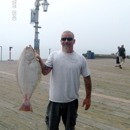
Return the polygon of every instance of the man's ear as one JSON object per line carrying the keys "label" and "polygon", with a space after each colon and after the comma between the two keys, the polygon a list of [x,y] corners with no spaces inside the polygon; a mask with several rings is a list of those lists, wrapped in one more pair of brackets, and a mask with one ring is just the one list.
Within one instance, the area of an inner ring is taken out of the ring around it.
{"label": "man's ear", "polygon": [[60,40],[61,45],[62,45],[62,41]]}
{"label": "man's ear", "polygon": [[76,41],[74,38],[74,45]]}

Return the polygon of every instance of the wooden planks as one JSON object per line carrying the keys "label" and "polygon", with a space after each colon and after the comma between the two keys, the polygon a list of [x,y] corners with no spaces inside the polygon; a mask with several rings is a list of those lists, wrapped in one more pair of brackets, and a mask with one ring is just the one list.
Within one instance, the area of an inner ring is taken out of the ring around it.
{"label": "wooden planks", "polygon": [[[79,94],[80,95],[79,100],[78,118],[77,119],[76,130],[129,130],[130,126],[130,84],[129,76],[130,74],[130,69],[129,67],[130,61],[128,58],[123,66],[123,69],[119,69],[118,67],[114,67],[115,59],[96,59],[92,60],[87,60],[90,67],[93,87],[92,94],[92,103],[90,109],[86,112],[82,106],[82,102],[85,96],[84,81],[83,83],[82,75],[80,80],[81,84]],[[45,119],[45,114],[48,101],[49,79],[49,75],[43,76],[40,85],[36,89],[33,94],[31,98],[31,103],[33,108],[33,112],[28,112],[18,111],[21,105],[23,100],[23,96],[19,87],[18,86],[15,75],[17,61],[4,61],[0,63],[0,130],[46,130]],[[62,121],[60,123],[60,130],[64,130],[64,127]]]}

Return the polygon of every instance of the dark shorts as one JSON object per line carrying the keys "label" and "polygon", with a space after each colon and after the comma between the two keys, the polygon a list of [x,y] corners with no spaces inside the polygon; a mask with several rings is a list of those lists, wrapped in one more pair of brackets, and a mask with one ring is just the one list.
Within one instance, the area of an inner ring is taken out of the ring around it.
{"label": "dark shorts", "polygon": [[74,130],[74,128],[76,124],[77,113],[78,105],[78,99],[77,99],[73,101],[68,103],[58,103],[50,101],[47,108],[46,112],[46,116],[45,121],[47,126],[47,130],[59,130],[59,125],[60,119],[62,116],[62,120],[64,124],[65,128],[65,130]]}

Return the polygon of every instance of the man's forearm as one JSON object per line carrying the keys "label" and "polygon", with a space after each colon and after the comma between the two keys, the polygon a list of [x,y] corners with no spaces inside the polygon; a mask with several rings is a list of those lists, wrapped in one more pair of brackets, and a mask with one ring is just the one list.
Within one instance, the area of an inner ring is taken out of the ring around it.
{"label": "man's forearm", "polygon": [[89,76],[85,77],[84,78],[85,87],[86,93],[86,98],[90,99],[91,97],[92,85],[91,81],[91,77]]}
{"label": "man's forearm", "polygon": [[41,66],[43,72],[44,66],[45,65],[40,57],[38,58],[39,60],[39,62]]}
{"label": "man's forearm", "polygon": [[41,66],[42,72],[43,75],[47,75],[49,72],[50,74],[50,72],[52,68],[49,67],[45,65],[41,58],[39,56],[39,62]]}

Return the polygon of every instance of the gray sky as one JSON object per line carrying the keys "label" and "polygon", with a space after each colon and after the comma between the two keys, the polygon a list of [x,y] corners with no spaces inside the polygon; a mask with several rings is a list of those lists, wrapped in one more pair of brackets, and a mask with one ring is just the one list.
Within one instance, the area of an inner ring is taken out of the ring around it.
{"label": "gray sky", "polygon": [[[124,44],[126,50],[126,54],[130,56],[130,0],[48,0],[49,3],[48,12],[43,12],[42,7],[40,5],[39,16],[39,25],[43,28],[39,29],[40,49],[40,53],[42,58],[47,58],[49,53],[49,48],[51,48],[51,52],[57,50],[61,49],[60,41],[61,33],[66,30],[72,31],[75,35],[76,42],[74,48],[78,53],[82,54],[87,52],[87,50],[90,50],[97,54],[107,54],[116,53],[117,49],[117,46]],[[9,47],[11,46],[13,47],[12,51],[12,59],[17,60],[21,54],[21,53],[26,46],[30,45],[34,46],[34,25],[30,24],[30,9],[34,8],[34,4],[35,0],[2,0],[0,6],[0,18],[1,16],[0,25],[0,46],[2,46],[3,54],[3,60],[9,59]],[[12,20],[12,1],[16,1],[17,20],[15,21]]]}

